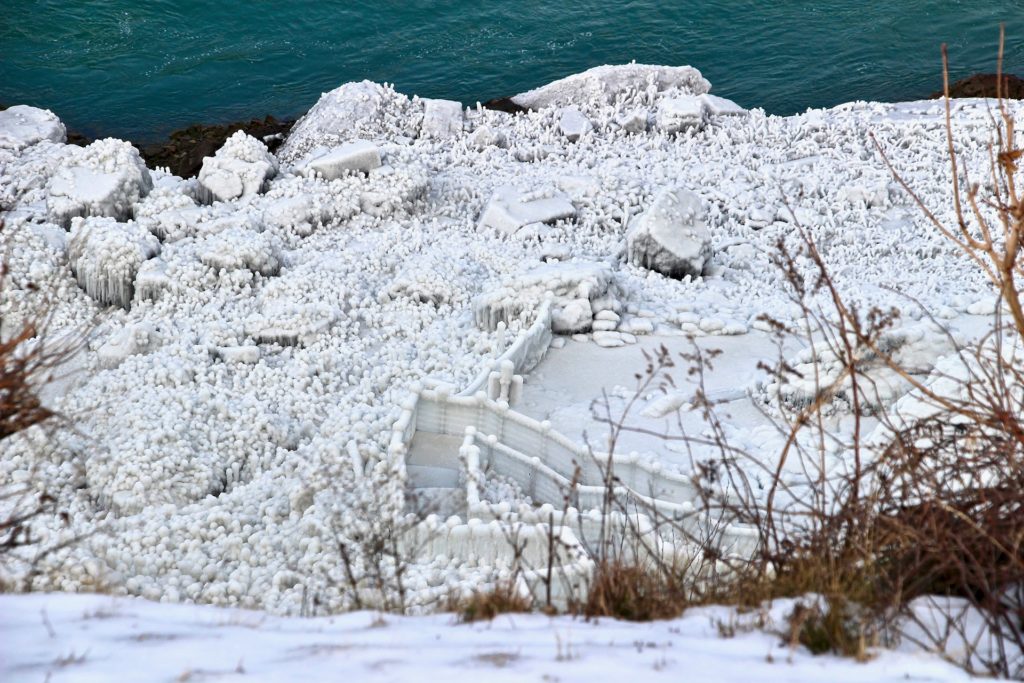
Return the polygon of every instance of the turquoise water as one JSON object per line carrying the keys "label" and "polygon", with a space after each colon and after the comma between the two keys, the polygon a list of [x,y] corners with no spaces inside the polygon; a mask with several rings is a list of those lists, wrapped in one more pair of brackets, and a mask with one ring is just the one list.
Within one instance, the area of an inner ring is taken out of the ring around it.
{"label": "turquoise water", "polygon": [[329,0],[259,0],[208,2],[193,0],[4,0],[0,20],[0,103],[25,103],[52,108],[72,127],[91,135],[112,134],[145,141],[194,122],[219,122],[270,114],[289,116],[303,113],[322,92],[354,78],[393,82],[402,92],[461,100],[466,104],[515,93],[601,63],[639,62],[695,65],[712,81],[716,93],[780,114],[857,99],[899,100],[923,96],[940,86],[939,43],[949,42],[955,77],[994,69],[999,21],[1008,23],[1007,71],[1024,73],[1024,2],[1020,0],[919,0],[798,2],[794,0],[567,0],[519,0],[341,2]]}

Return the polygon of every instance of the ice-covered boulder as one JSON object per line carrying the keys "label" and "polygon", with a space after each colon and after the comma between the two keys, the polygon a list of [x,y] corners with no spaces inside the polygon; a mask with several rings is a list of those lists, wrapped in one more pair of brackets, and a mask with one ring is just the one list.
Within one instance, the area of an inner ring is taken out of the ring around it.
{"label": "ice-covered boulder", "polygon": [[380,150],[374,143],[364,140],[355,140],[330,149],[317,149],[310,153],[301,165],[301,169],[306,173],[316,173],[328,180],[339,178],[351,171],[368,172],[382,165]]}
{"label": "ice-covered boulder", "polygon": [[61,144],[66,138],[66,128],[57,116],[50,111],[25,105],[16,105],[0,112],[0,148],[19,150],[45,140]]}
{"label": "ice-covered boulder", "polygon": [[278,161],[269,151],[264,143],[242,131],[236,131],[213,156],[205,158],[198,177],[202,198],[208,201],[230,201],[259,193],[265,190],[269,180],[275,176],[278,170]]}
{"label": "ice-covered boulder", "polygon": [[425,99],[424,114],[421,126],[421,136],[445,139],[461,135],[463,128],[463,111],[461,103],[456,101],[437,99]]}
{"label": "ice-covered boulder", "polygon": [[405,95],[395,92],[393,88],[368,81],[347,83],[322,95],[316,104],[294,125],[285,141],[277,151],[278,158],[287,163],[294,163],[317,147],[331,147],[357,138],[374,140],[398,136],[415,137],[420,125],[422,110],[421,105],[412,103]]}
{"label": "ice-covered boulder", "polygon": [[325,303],[296,304],[285,301],[270,300],[265,302],[260,313],[252,316],[245,324],[245,333],[259,344],[275,343],[284,346],[312,343],[318,335],[328,330],[338,317],[340,310]]}
{"label": "ice-covered boulder", "polygon": [[710,84],[697,69],[687,66],[661,66],[636,64],[598,66],[581,73],[566,77],[535,89],[512,97],[514,103],[526,109],[539,109],[551,106],[564,106],[572,104],[584,105],[590,102],[612,103],[618,95],[632,91],[643,91],[651,89],[656,93],[671,91],[699,95],[710,91]]}
{"label": "ice-covered boulder", "polygon": [[627,231],[627,256],[629,263],[658,272],[673,278],[681,278],[687,275],[699,276],[711,255],[710,234],[704,222],[704,210],[700,197],[687,190],[679,188],[662,190],[652,204]]}
{"label": "ice-covered boulder", "polygon": [[595,317],[602,311],[622,309],[614,282],[614,272],[607,264],[587,261],[569,261],[545,264],[507,281],[500,287],[479,296],[473,301],[475,320],[484,329],[494,330],[500,322],[508,323],[526,317],[539,306],[548,292],[552,292],[552,331],[565,334],[590,331]]}
{"label": "ice-covered boulder", "polygon": [[314,197],[307,195],[295,195],[280,199],[269,204],[263,210],[263,221],[268,227],[272,226],[285,230],[301,237],[305,237],[311,235],[316,227],[323,221],[324,215],[323,207],[314,201]]}
{"label": "ice-covered boulder", "polygon": [[569,141],[574,142],[586,133],[593,129],[593,123],[576,107],[570,106],[561,108],[559,115],[559,128],[561,132]]}
{"label": "ice-covered boulder", "polygon": [[359,205],[361,210],[370,216],[381,217],[402,211],[412,213],[417,203],[426,195],[428,188],[428,177],[426,171],[416,166],[397,168],[385,164],[369,173],[367,187],[359,196]]}
{"label": "ice-covered boulder", "polygon": [[68,228],[72,217],[103,216],[123,221],[132,217],[134,205],[147,195],[153,187],[152,178],[138,152],[130,143],[114,139],[103,139],[76,150],[63,158],[48,184],[47,208],[54,222]]}
{"label": "ice-covered boulder", "polygon": [[103,305],[114,304],[129,309],[135,290],[135,279],[143,263],[160,252],[160,243],[147,229],[134,223],[121,223],[110,217],[96,217],[84,218],[76,217],[72,222],[70,238],[68,242],[68,260],[79,284],[88,295]]}
{"label": "ice-covered boulder", "polygon": [[478,229],[494,229],[507,235],[512,235],[528,224],[540,223],[544,224],[575,216],[576,210],[569,198],[561,192],[547,191],[523,192],[513,187],[505,186],[495,191],[479,220]]}
{"label": "ice-covered boulder", "polygon": [[680,96],[663,100],[658,107],[657,118],[658,128],[667,133],[673,134],[686,130],[701,130],[706,123],[707,113],[704,101],[700,96]]}

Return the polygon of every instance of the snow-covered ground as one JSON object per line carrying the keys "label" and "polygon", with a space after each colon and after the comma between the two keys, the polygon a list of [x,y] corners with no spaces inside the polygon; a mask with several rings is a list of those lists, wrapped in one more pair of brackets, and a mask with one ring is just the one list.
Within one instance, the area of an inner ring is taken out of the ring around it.
{"label": "snow-covered ground", "polygon": [[[886,170],[868,134],[873,134],[899,172],[941,218],[949,219],[949,174],[941,102],[855,103],[777,118],[716,98],[695,68],[602,67],[517,97],[536,111],[514,115],[405,96],[377,83],[350,83],[324,95],[273,156],[260,141],[238,134],[208,160],[197,180],[146,169],[128,143],[103,139],[83,149],[64,144],[64,127],[52,114],[19,106],[0,113],[0,215],[6,223],[0,248],[11,270],[0,303],[4,333],[46,310],[51,334],[88,331],[88,343],[45,396],[74,425],[42,436],[36,429],[0,443],[0,484],[21,483],[52,493],[71,521],[38,528],[45,545],[81,534],[85,539],[49,556],[27,587],[22,565],[4,567],[0,579],[34,590],[107,591],[159,600],[261,609],[273,614],[335,614],[356,606],[341,574],[341,547],[350,547],[357,570],[371,560],[359,554],[359,537],[406,512],[404,464],[388,456],[392,427],[412,389],[425,383],[465,388],[535,321],[549,291],[554,348],[526,380],[517,409],[577,439],[596,436],[589,405],[605,391],[621,404],[643,362],[639,348],[700,346],[724,350],[708,380],[713,397],[725,400],[730,436],[770,461],[775,440],[751,396],[808,388],[764,386],[755,359],[774,356],[760,315],[792,323],[799,314],[772,259],[779,242],[796,247],[795,221],[810,231],[849,301],[900,310],[899,342],[922,377],[949,348],[921,316],[919,303],[956,331],[985,325],[996,305],[984,278],[931,227]],[[686,634],[706,627],[707,618],[691,616],[676,624],[601,627],[531,616],[445,631],[445,617],[392,621],[389,628],[441,643],[439,666],[481,666],[496,675],[522,667],[561,680],[613,669],[617,641],[644,667],[686,672],[692,662],[719,661],[721,675],[749,678],[753,666],[787,679],[821,665],[800,655],[790,666],[762,635],[694,646]],[[418,659],[388,652],[388,630],[364,630],[369,615],[314,622],[262,620],[261,634],[325,632],[365,650],[350,666],[421,667]],[[476,557],[437,556],[412,563],[405,577],[417,595],[439,594],[493,580],[501,572]],[[59,658],[65,631],[98,639],[82,667],[102,666],[103,621],[72,618],[95,603],[45,599],[58,635],[41,650],[14,649],[16,666]],[[990,101],[961,99],[954,104],[954,131],[966,165],[985,170],[991,133]],[[621,446],[685,476],[691,456],[651,438],[632,437]],[[659,429],[687,400],[682,383],[677,396],[644,396],[637,418]],[[578,670],[545,654],[561,629],[580,634],[581,661],[594,662]],[[288,654],[289,641],[258,648],[234,627],[246,669]],[[180,669],[231,670],[225,649],[208,640]],[[19,631],[36,618],[35,598],[3,598],[5,627]],[[487,653],[513,631],[525,638],[506,669],[495,668]],[[144,628],[159,632],[160,608],[126,600]],[[168,607],[167,621],[217,619],[220,612]],[[912,660],[885,654],[870,668],[884,678]],[[302,666],[339,658],[330,649],[295,653]],[[701,648],[737,648],[725,664]],[[859,675],[870,669],[845,664],[829,676]],[[626,644],[676,642],[674,653]],[[908,388],[896,381],[881,402],[888,404]],[[161,648],[201,647],[184,637]]]}
{"label": "snow-covered ground", "polygon": [[[285,618],[239,609],[154,604],[140,599],[38,594],[0,597],[0,678],[6,682],[165,681],[361,681],[525,681],[578,683],[685,680],[746,683],[750,681],[801,681],[870,682],[922,681],[947,682],[971,680],[964,672],[934,656],[881,649],[866,664],[830,656],[814,657],[801,648],[791,648],[780,635],[789,605],[781,602],[770,613],[739,615],[725,608],[694,609],[680,619],[647,623],[630,623],[604,619],[595,621],[537,615],[504,615],[491,622],[458,624],[450,614],[410,618],[364,612],[317,618]],[[754,625],[766,617],[766,627]]]}

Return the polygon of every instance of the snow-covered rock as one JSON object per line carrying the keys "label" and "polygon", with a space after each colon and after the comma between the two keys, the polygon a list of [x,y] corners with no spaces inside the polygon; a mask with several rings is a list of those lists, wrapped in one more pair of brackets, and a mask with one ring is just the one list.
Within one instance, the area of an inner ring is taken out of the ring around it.
{"label": "snow-covered rock", "polygon": [[576,210],[569,198],[560,192],[550,191],[523,192],[511,186],[504,186],[495,191],[482,214],[478,224],[480,229],[493,229],[507,235],[512,235],[528,224],[541,223],[550,223],[575,216]]}
{"label": "snow-covered rock", "polygon": [[606,104],[613,102],[616,96],[629,91],[642,91],[650,89],[655,93],[670,91],[698,95],[708,92],[711,84],[702,77],[697,69],[687,66],[660,66],[636,64],[598,66],[583,72],[560,79],[541,87],[512,97],[513,102],[522,107],[535,110],[551,106],[564,106],[572,104],[591,106],[598,103]]}
{"label": "snow-covered rock", "polygon": [[746,114],[749,112],[734,101],[708,93],[704,93],[700,98],[708,114],[715,116],[734,116]]}
{"label": "snow-covered rock", "polygon": [[614,119],[614,123],[620,128],[628,133],[641,133],[647,130],[650,114],[649,110],[643,107],[636,107],[620,114]]}
{"label": "snow-covered rock", "polygon": [[264,143],[242,131],[236,131],[213,156],[205,158],[198,177],[199,184],[207,201],[229,201],[257,194],[265,190],[269,180],[275,176],[278,170],[278,161],[269,151]]}
{"label": "snow-covered rock", "polygon": [[649,207],[630,228],[627,234],[627,259],[631,264],[652,270],[673,278],[681,278],[687,275],[699,276],[711,255],[710,234],[704,222],[704,210],[700,197],[687,190],[678,188],[663,190]]}
{"label": "snow-covered rock", "polygon": [[79,284],[93,299],[102,304],[113,304],[128,309],[134,294],[136,276],[142,264],[160,252],[160,243],[147,229],[132,222],[121,223],[110,217],[96,217],[84,218],[76,217],[72,222],[70,238],[68,244],[68,260]]}
{"label": "snow-covered rock", "polygon": [[47,190],[47,207],[54,222],[67,227],[74,216],[104,216],[123,221],[132,217],[134,205],[147,195],[153,186],[151,175],[136,149],[128,142],[109,138],[96,141],[84,148],[77,148],[63,158],[49,182]]}
{"label": "snow-covered rock", "polygon": [[0,112],[0,148],[18,150],[45,140],[61,144],[66,138],[66,128],[57,116],[50,111],[25,105],[16,105]]}
{"label": "snow-covered rock", "polygon": [[483,150],[491,146],[503,148],[508,145],[507,136],[503,130],[487,125],[482,125],[476,129],[470,137],[471,144],[479,150]]}
{"label": "snow-covered rock", "polygon": [[562,134],[571,142],[575,142],[582,136],[593,129],[593,125],[587,117],[576,107],[571,106],[562,108],[559,115],[559,128]]}
{"label": "snow-covered rock", "polygon": [[687,130],[699,130],[704,127],[707,114],[703,97],[693,96],[680,96],[664,100],[660,104],[657,114],[657,124],[660,130],[672,134]]}
{"label": "snow-covered rock", "polygon": [[439,99],[425,99],[423,120],[421,126],[421,136],[444,139],[457,136],[462,133],[464,116],[461,102]]}
{"label": "snow-covered rock", "polygon": [[328,150],[319,149],[311,152],[301,166],[305,173],[315,172],[327,180],[339,178],[351,171],[368,172],[382,165],[380,149],[370,141],[362,140],[356,140]]}

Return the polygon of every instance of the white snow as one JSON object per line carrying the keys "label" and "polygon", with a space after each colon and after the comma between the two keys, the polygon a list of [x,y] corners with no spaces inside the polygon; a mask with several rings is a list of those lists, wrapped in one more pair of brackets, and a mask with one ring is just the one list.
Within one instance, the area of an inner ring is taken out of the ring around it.
{"label": "white snow", "polygon": [[367,172],[382,166],[380,150],[371,142],[364,140],[356,140],[328,150],[315,150],[308,155],[306,159],[301,165],[307,172],[314,172],[326,179],[332,180],[340,177],[349,171],[356,171]]}
{"label": "white snow", "polygon": [[507,235],[512,235],[527,225],[539,223],[551,223],[558,220],[574,217],[576,209],[566,195],[555,191],[546,191],[524,192],[510,186],[505,186],[497,189],[491,198],[480,218],[479,224],[481,229],[488,228],[496,230]]}
{"label": "white snow", "polygon": [[460,136],[463,130],[463,113],[461,103],[449,100],[433,99],[425,99],[423,120],[421,126],[421,135],[428,137],[441,138],[450,138]]}
{"label": "white snow", "polygon": [[114,218],[73,218],[67,250],[68,262],[79,284],[93,299],[102,304],[115,304],[128,309],[134,296],[135,279],[142,263],[160,253],[160,242],[142,227],[134,223],[119,223]]}
{"label": "white snow", "polygon": [[74,216],[108,216],[122,221],[132,217],[134,207],[153,187],[152,178],[138,152],[130,143],[108,138],[94,142],[83,148],[73,147],[69,153],[61,158],[47,186],[46,200],[52,221],[67,228]]}
{"label": "white snow", "polygon": [[158,604],[138,599],[43,594],[0,597],[0,679],[11,682],[49,680],[53,683],[128,680],[138,683],[179,680],[257,680],[263,683],[348,680],[363,683],[416,680],[463,681],[556,681],[584,683],[701,680],[720,682],[893,682],[922,679],[939,683],[974,680],[938,656],[912,651],[879,651],[866,663],[829,656],[814,657],[801,648],[790,648],[781,635],[792,601],[778,601],[770,610],[741,613],[725,608],[695,608],[679,619],[649,623],[631,623],[604,619],[591,621],[538,615],[503,615],[491,622],[458,624],[451,615],[404,617],[363,612],[311,619],[277,617],[245,610]]}

